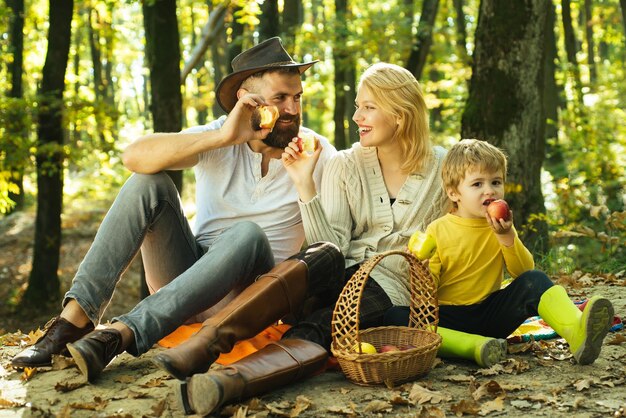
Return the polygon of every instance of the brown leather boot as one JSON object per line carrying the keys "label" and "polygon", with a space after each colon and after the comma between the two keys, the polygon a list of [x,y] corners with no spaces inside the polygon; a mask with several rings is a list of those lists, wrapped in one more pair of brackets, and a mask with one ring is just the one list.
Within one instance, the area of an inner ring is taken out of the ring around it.
{"label": "brown leather boot", "polygon": [[44,327],[45,333],[38,340],[35,344],[22,351],[13,358],[11,362],[12,366],[17,368],[34,367],[44,367],[52,365],[52,355],[57,354],[68,355],[66,344],[76,341],[93,330],[95,326],[91,323],[82,328],[77,327],[63,318],[57,316],[49,321]]}
{"label": "brown leather boot", "polygon": [[304,379],[324,369],[328,356],[326,350],[317,344],[309,341],[296,339],[286,339],[275,343],[271,343],[262,349],[221,370],[212,370],[206,373],[193,375],[188,381],[180,384],[179,399],[184,409],[187,414],[195,413],[203,416],[211,413],[224,404],[259,395],[290,383]]}
{"label": "brown leather boot", "polygon": [[205,320],[201,329],[186,341],[178,346],[158,354],[152,358],[153,363],[180,380],[184,380],[193,374],[206,372],[220,354],[230,352],[237,341],[253,337],[285,315],[297,309],[302,302],[307,291],[308,277],[308,268],[305,262],[297,259],[289,259],[276,266],[269,272],[261,276],[215,315]]}

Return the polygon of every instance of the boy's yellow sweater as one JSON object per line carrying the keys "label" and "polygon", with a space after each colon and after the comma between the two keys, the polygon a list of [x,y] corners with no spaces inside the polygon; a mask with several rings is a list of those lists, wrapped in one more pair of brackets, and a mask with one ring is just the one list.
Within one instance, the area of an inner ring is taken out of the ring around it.
{"label": "boy's yellow sweater", "polygon": [[430,260],[429,267],[438,285],[439,305],[469,305],[479,303],[492,293],[501,287],[505,267],[514,279],[524,272],[535,268],[532,255],[519,239],[515,230],[514,244],[509,248],[500,244],[486,219],[462,218],[453,214],[448,214],[430,223],[426,232],[433,236],[437,245],[437,252]]}

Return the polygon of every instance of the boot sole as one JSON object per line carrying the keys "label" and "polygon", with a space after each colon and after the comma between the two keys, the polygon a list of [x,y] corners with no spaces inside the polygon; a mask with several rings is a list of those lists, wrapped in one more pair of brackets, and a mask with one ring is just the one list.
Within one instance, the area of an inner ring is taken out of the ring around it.
{"label": "boot sole", "polygon": [[507,344],[506,340],[502,339],[496,339],[494,338],[482,345],[476,361],[481,367],[489,368],[507,358]]}
{"label": "boot sole", "polygon": [[189,377],[182,373],[177,369],[172,367],[168,359],[165,357],[158,354],[151,359],[152,363],[162,370],[179,380],[184,381]]}
{"label": "boot sole", "polygon": [[81,352],[75,347],[71,344],[69,344],[66,346],[72,358],[82,374],[86,377],[88,382],[92,382],[97,378],[97,374],[92,373],[85,358]]}
{"label": "boot sole", "polygon": [[579,365],[586,365],[591,364],[596,360],[600,353],[603,341],[611,326],[614,315],[614,309],[610,301],[604,298],[591,298],[586,309],[587,313],[586,324],[586,337],[583,343],[573,355]]}
{"label": "boot sole", "polygon": [[181,406],[187,414],[193,413],[205,416],[215,411],[220,405],[223,398],[223,389],[221,385],[209,375],[205,374],[195,374],[187,382],[181,383],[179,393],[179,401]]}

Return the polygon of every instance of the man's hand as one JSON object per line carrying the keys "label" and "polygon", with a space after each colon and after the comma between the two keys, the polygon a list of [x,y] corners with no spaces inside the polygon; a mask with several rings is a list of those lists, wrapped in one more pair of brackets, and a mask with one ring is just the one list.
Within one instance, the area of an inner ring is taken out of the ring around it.
{"label": "man's hand", "polygon": [[239,144],[255,140],[263,140],[271,131],[271,129],[254,130],[251,123],[252,115],[254,111],[259,105],[268,105],[260,95],[248,93],[240,98],[233,109],[229,114],[224,124],[220,129],[223,136],[223,146],[227,146]]}

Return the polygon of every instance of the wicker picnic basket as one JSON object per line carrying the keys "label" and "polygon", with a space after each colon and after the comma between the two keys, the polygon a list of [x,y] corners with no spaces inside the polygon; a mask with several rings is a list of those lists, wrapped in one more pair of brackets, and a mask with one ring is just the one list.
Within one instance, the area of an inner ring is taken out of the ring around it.
{"label": "wicker picnic basket", "polygon": [[[354,383],[367,386],[384,384],[390,387],[413,379],[429,372],[433,365],[437,351],[441,343],[441,338],[436,332],[438,321],[438,305],[434,281],[430,273],[412,254],[402,251],[389,251],[380,254],[365,262],[347,283],[339,297],[334,310],[332,320],[332,338],[331,351],[338,361],[346,377]],[[371,271],[385,256],[404,256],[409,264],[411,295],[410,318],[409,326],[386,326],[359,330],[359,311],[363,289]],[[378,351],[383,345],[394,345],[402,350],[371,354],[361,353],[361,342],[371,343]]]}

